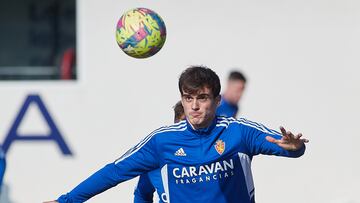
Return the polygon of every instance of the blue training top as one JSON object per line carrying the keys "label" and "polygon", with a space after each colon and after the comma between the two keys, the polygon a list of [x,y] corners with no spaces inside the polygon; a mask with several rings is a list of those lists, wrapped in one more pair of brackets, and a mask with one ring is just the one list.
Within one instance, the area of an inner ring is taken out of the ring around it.
{"label": "blue training top", "polygon": [[[157,169],[158,173],[144,174],[140,175],[139,180],[134,192],[134,203],[152,203],[153,201],[153,194],[156,190],[159,197],[160,199],[163,190],[159,170],[158,171]],[[220,116],[231,117],[236,117],[239,108],[238,105],[236,105],[229,103],[222,95],[220,104],[218,107],[216,111],[216,115]]]}
{"label": "blue training top", "polygon": [[260,124],[242,118],[237,120],[233,118],[217,117],[208,128],[194,130],[188,122],[184,121],[155,130],[113,163],[108,164],[81,183],[70,192],[59,197],[57,202],[64,203],[82,202],[124,181],[156,169],[160,170],[163,192],[159,201],[170,203],[190,203],[194,202],[203,203],[213,202],[222,203],[254,203],[254,185],[250,165],[254,155],[262,154],[292,157],[299,157],[305,152],[305,145],[297,151],[287,151],[277,145],[266,140],[265,136],[271,136],[277,139],[282,138],[279,133]]}
{"label": "blue training top", "polygon": [[229,103],[227,100],[226,101],[222,95],[220,105],[218,106],[216,111],[216,115],[220,116],[231,117],[236,117],[237,113],[239,108],[238,105],[236,105]]}

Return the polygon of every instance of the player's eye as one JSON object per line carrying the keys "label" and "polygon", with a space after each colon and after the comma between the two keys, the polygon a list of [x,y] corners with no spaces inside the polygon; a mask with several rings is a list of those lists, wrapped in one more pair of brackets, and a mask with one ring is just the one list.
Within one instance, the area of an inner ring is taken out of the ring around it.
{"label": "player's eye", "polygon": [[198,101],[202,102],[206,102],[209,98],[209,96],[207,95],[199,95],[197,98]]}
{"label": "player's eye", "polygon": [[190,96],[184,96],[184,100],[187,102],[190,102],[194,99]]}

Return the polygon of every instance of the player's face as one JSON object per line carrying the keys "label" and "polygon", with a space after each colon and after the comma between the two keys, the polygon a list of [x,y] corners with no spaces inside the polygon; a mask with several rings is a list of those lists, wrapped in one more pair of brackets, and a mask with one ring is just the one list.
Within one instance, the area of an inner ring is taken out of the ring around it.
{"label": "player's face", "polygon": [[231,80],[228,82],[228,86],[227,86],[229,94],[227,95],[229,96],[231,100],[230,102],[236,104],[238,103],[242,96],[245,88],[245,84],[244,81],[240,80]]}
{"label": "player's face", "polygon": [[191,94],[184,91],[181,99],[184,110],[185,115],[189,123],[196,129],[208,127],[211,123],[215,116],[216,109],[218,105],[220,100],[220,96],[214,98],[214,97],[210,89],[205,87],[201,89],[196,93]]}

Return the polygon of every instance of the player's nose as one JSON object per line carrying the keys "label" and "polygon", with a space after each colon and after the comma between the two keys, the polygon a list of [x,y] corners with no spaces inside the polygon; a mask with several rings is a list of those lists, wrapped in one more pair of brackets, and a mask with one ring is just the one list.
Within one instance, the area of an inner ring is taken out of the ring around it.
{"label": "player's nose", "polygon": [[193,110],[198,110],[199,108],[199,102],[195,99],[194,99],[191,106]]}

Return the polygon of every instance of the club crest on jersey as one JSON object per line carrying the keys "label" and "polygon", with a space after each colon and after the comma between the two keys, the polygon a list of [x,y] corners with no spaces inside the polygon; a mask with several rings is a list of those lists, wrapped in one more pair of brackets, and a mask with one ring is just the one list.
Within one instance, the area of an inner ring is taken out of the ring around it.
{"label": "club crest on jersey", "polygon": [[217,140],[215,145],[214,146],[216,150],[219,154],[220,155],[224,152],[225,148],[225,142],[224,142],[221,140]]}

